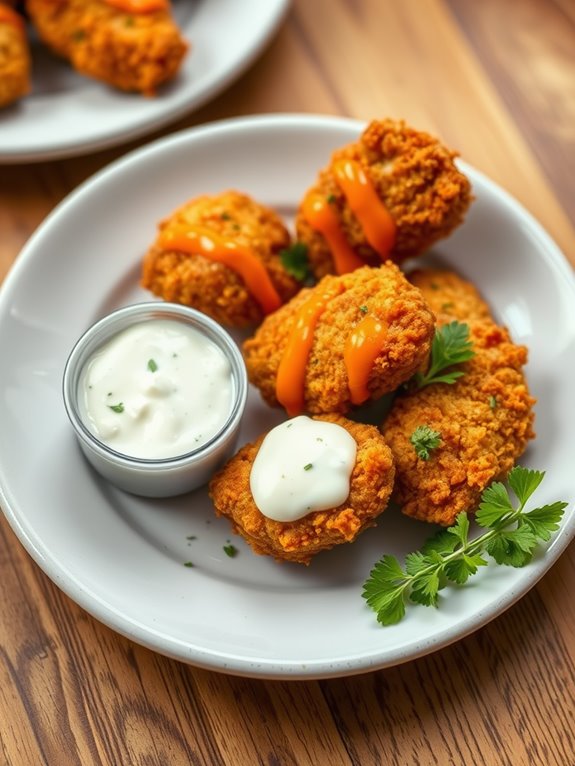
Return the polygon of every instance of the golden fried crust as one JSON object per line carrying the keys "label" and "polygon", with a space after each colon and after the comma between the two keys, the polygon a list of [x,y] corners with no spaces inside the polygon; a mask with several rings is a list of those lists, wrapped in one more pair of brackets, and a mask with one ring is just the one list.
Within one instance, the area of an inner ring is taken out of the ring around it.
{"label": "golden fried crust", "polygon": [[42,40],[58,54],[68,59],[77,71],[125,91],[137,91],[149,96],[154,95],[158,87],[175,76],[189,47],[168,12],[130,13],[118,10],[102,0],[27,0],[26,9]]}
{"label": "golden fried crust", "polygon": [[0,108],[16,101],[30,91],[30,79],[31,63],[28,45],[23,27],[11,21],[5,21],[0,15]]}
{"label": "golden fried crust", "polygon": [[[354,159],[362,165],[396,224],[396,240],[389,257],[396,262],[419,255],[429,249],[436,241],[449,235],[461,222],[472,198],[470,182],[453,164],[456,153],[446,148],[436,139],[426,133],[414,130],[403,122],[386,119],[371,122],[363,132],[359,140],[333,153],[332,162],[345,158]],[[329,166],[320,172],[313,190],[328,199],[338,214],[346,238],[355,251],[370,265],[378,265],[382,258],[369,246],[360,223],[350,208]],[[296,219],[297,238],[307,244],[312,270],[318,278],[335,271],[333,259],[324,237],[312,229],[305,218],[300,204]]]}
{"label": "golden fried crust", "polygon": [[[142,286],[165,300],[177,302],[197,309],[226,325],[240,328],[260,323],[263,318],[262,310],[245,285],[240,275],[226,266],[203,256],[161,249],[157,242],[147,252],[143,263]],[[232,239],[240,245],[247,246],[264,264],[283,303],[295,295],[301,286],[283,267],[278,253],[290,245],[290,236],[280,217],[273,211],[256,202],[248,196],[235,191],[228,191],[216,196],[201,196],[189,202],[160,224],[160,231],[169,225],[186,224],[206,228],[220,236]]]}
{"label": "golden fried crust", "polygon": [[430,269],[415,269],[406,276],[411,283],[421,290],[429,307],[435,316],[439,326],[455,321],[468,323],[477,320],[492,320],[490,309],[474,285],[453,272]]}
{"label": "golden fried crust", "polygon": [[334,412],[346,413],[351,407],[348,378],[344,361],[344,349],[354,327],[369,313],[383,321],[388,329],[382,349],[373,366],[368,383],[369,395],[373,400],[396,388],[413,374],[427,357],[434,330],[434,318],[425,303],[419,290],[412,287],[395,264],[389,262],[378,268],[365,267],[339,277],[327,276],[315,287],[302,290],[294,299],[266,319],[253,337],[245,342],[243,350],[250,380],[260,391],[264,399],[273,406],[279,406],[275,388],[278,369],[300,307],[316,291],[322,291],[339,282],[343,285],[343,292],[331,300],[320,317],[314,332],[313,343],[306,367],[304,390],[306,410],[311,413]]}
{"label": "golden fried crust", "polygon": [[229,518],[235,532],[243,536],[256,553],[307,565],[315,554],[339,544],[353,541],[364,529],[375,525],[375,520],[385,509],[393,486],[394,468],[391,453],[382,436],[375,427],[352,422],[338,415],[322,415],[316,419],[340,425],[347,429],[357,443],[357,458],[350,480],[350,492],[346,501],[335,509],[314,512],[294,522],[278,522],[265,517],[255,505],[250,489],[250,471],[265,434],[254,443],[244,446],[211,481],[209,490],[217,515]]}
{"label": "golden fried crust", "polygon": [[[485,315],[486,305],[472,286],[450,272],[414,273],[413,280],[438,315],[440,325],[458,319],[467,322],[476,355],[461,367],[466,373],[453,384],[432,384],[413,394],[399,395],[382,427],[382,431],[393,452],[397,469],[394,498],[406,514],[421,520],[450,526],[459,512],[476,510],[483,490],[494,480],[504,478],[534,436],[532,428],[534,399],[530,396],[522,370],[527,361],[527,349],[511,342],[508,331]],[[410,439],[416,427],[426,425],[441,434],[441,445],[431,451],[429,461],[418,458]]]}

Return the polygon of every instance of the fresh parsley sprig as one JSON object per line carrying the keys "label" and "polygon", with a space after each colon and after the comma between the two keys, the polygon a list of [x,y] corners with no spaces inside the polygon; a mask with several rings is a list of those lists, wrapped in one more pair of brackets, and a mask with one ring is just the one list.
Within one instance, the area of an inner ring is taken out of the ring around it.
{"label": "fresh parsley sprig", "polygon": [[311,270],[308,255],[308,248],[306,244],[301,242],[295,242],[287,248],[280,251],[279,255],[282,263],[287,272],[300,282],[305,283],[312,281],[313,276]]}
{"label": "fresh parsley sprig", "polygon": [[430,458],[431,451],[439,446],[442,441],[440,433],[432,429],[426,425],[420,425],[415,429],[410,438],[410,442],[414,447],[416,453],[419,458],[426,461]]}
{"label": "fresh parsley sprig", "polygon": [[459,513],[454,525],[439,532],[427,541],[421,550],[407,555],[404,569],[393,555],[385,555],[376,563],[364,585],[363,597],[376,613],[378,622],[384,625],[396,624],[405,616],[406,601],[427,606],[438,606],[440,590],[450,582],[461,586],[482,567],[488,564],[487,555],[498,564],[522,568],[530,561],[539,543],[549,541],[553,533],[557,530],[567,504],[560,501],[525,511],[526,504],[543,479],[545,473],[517,466],[509,472],[508,483],[518,501],[516,508],[504,483],[495,482],[484,490],[474,521],[487,531],[474,538],[469,538],[469,520],[466,512]]}
{"label": "fresh parsley sprig", "polygon": [[432,383],[444,383],[451,384],[465,373],[461,370],[453,370],[445,372],[448,368],[469,360],[475,355],[469,336],[469,325],[455,321],[437,328],[432,342],[430,364],[426,373],[415,373],[414,381],[417,388],[421,388]]}

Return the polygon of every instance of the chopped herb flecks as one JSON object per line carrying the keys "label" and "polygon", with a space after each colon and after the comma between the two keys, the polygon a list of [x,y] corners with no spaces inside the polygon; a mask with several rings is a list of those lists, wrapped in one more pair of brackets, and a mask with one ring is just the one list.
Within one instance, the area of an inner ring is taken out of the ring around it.
{"label": "chopped herb flecks", "polygon": [[308,249],[306,244],[300,242],[296,242],[289,247],[283,250],[279,253],[282,264],[288,273],[301,282],[305,282],[312,277],[308,257]]}
{"label": "chopped herb flecks", "polygon": [[435,431],[425,424],[417,427],[410,437],[410,441],[414,447],[416,453],[419,458],[426,461],[430,459],[430,451],[438,447],[441,443],[441,436],[439,432]]}
{"label": "chopped herb flecks", "polygon": [[228,557],[232,558],[236,556],[238,552],[237,548],[232,544],[228,543],[223,546],[223,550],[226,554]]}
{"label": "chopped herb flecks", "polygon": [[115,405],[108,405],[108,407],[112,410],[117,413],[123,413],[124,411],[124,406],[122,402],[119,403]]}

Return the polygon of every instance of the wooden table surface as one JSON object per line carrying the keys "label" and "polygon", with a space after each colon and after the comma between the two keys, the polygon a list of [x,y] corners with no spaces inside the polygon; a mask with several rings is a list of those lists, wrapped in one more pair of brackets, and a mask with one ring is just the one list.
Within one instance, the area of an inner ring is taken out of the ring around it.
{"label": "wooden table surface", "polygon": [[[369,764],[575,765],[575,550],[572,546],[528,595],[496,620],[455,645],[399,667],[341,679],[295,682],[252,680],[200,670],[163,657],[124,639],[93,619],[54,586],[23,549],[4,519],[0,522],[0,763],[18,766],[217,764],[320,764],[365,766]],[[542,222],[575,266],[575,4],[570,0],[297,0],[277,36],[253,67],[214,102],[152,137],[90,156],[37,164],[0,167],[0,280],[7,274],[27,238],[66,194],[95,171],[137,145],[180,128],[235,115],[269,112],[319,112],[367,119],[383,116],[403,117],[415,127],[430,130],[517,197]]]}

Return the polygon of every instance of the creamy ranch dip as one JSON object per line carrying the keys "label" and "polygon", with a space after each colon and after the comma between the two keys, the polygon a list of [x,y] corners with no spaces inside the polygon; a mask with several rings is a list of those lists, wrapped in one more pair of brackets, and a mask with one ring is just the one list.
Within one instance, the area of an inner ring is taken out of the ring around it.
{"label": "creamy ranch dip", "polygon": [[306,416],[298,416],[275,427],[266,435],[255,458],[250,475],[250,487],[256,505],[263,515],[271,519],[284,522],[294,521],[312,512],[335,508],[345,501],[349,494],[351,473],[355,464],[357,447],[356,442],[347,430],[339,425],[312,419]]}
{"label": "creamy ranch dip", "polygon": [[120,332],[96,351],[86,364],[80,376],[79,406],[82,420],[98,439],[117,451],[133,457],[152,459],[170,458],[185,454],[203,445],[219,432],[229,417],[233,403],[234,389],[231,366],[223,353],[214,342],[197,330],[181,322],[163,319],[142,322]]}

